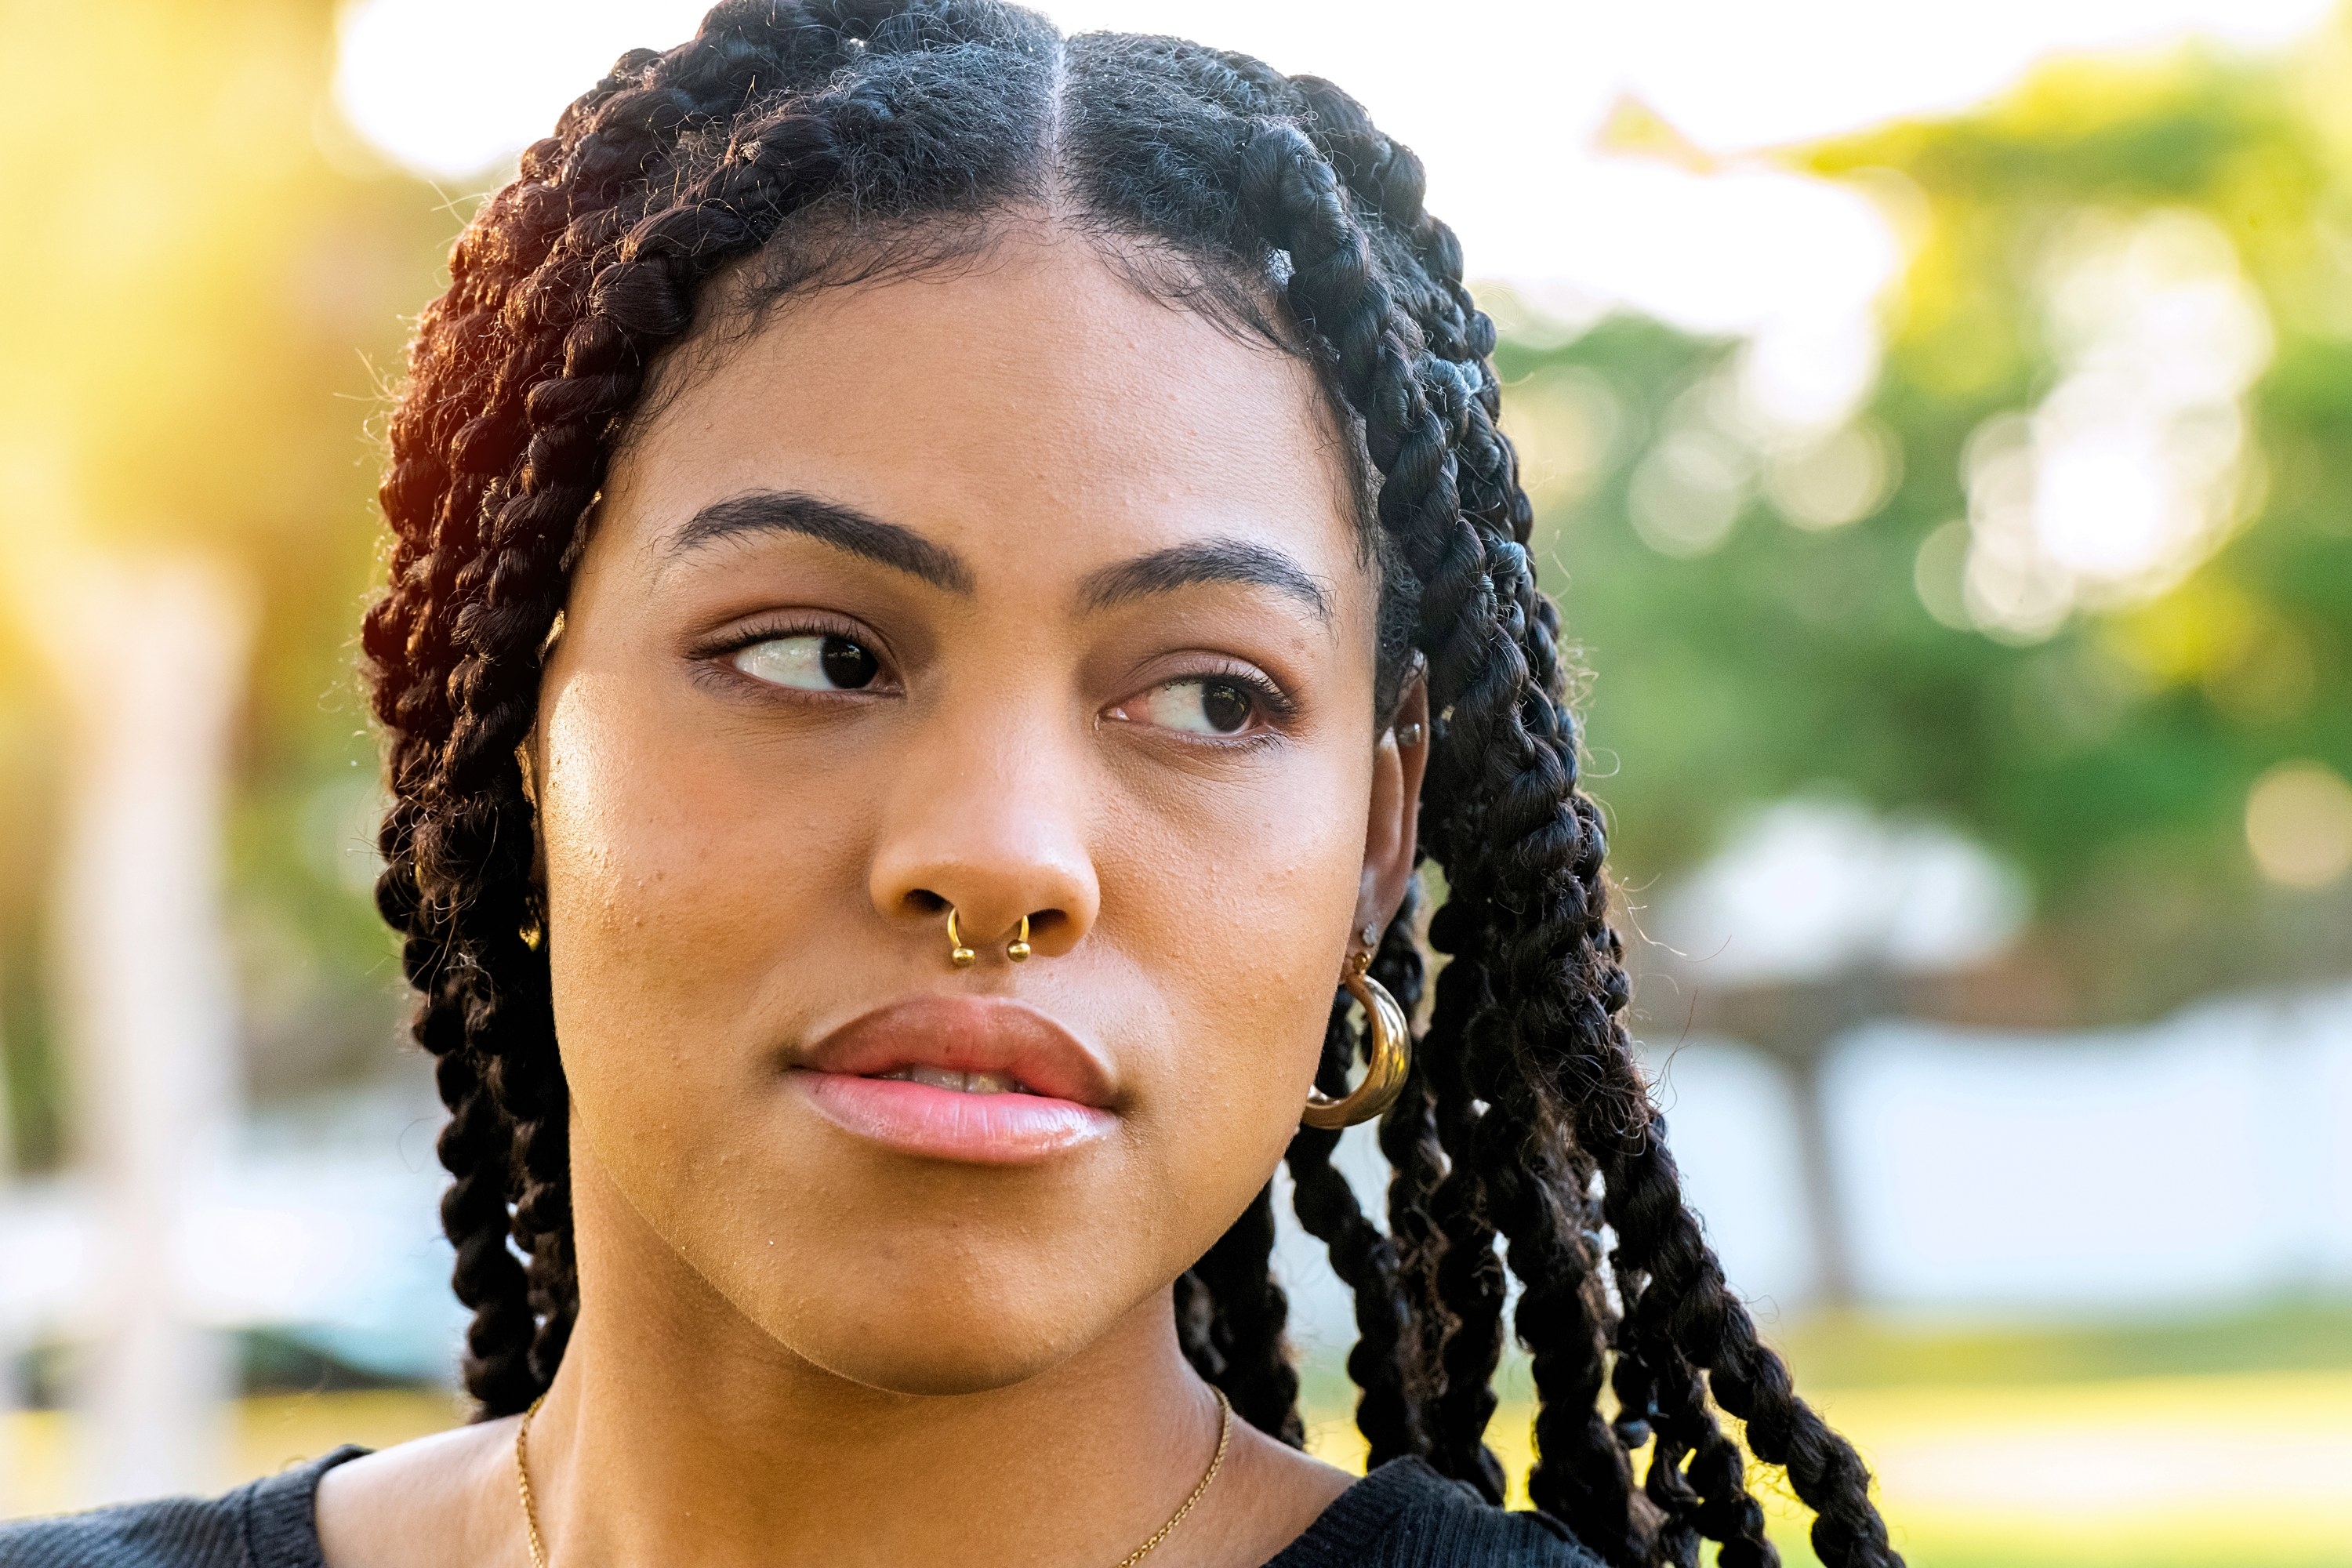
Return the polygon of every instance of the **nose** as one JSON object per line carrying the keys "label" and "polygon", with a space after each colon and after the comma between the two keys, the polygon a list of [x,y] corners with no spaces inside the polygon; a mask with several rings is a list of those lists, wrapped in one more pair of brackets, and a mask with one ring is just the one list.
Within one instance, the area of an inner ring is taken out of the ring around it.
{"label": "nose", "polygon": [[1099,910],[1099,889],[1087,837],[1080,761],[1025,725],[1018,744],[957,746],[930,752],[884,804],[868,883],[873,905],[887,921],[904,928],[936,926],[942,963],[949,956],[943,917],[952,906],[962,942],[976,952],[980,966],[1003,962],[1025,915],[1031,951],[1042,957],[1071,952],[1093,926]]}

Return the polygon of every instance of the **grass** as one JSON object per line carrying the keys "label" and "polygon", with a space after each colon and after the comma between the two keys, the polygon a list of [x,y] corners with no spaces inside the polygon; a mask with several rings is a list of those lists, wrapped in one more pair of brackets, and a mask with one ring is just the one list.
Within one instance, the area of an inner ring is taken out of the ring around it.
{"label": "grass", "polygon": [[[1810,1398],[1860,1448],[1878,1477],[1881,1505],[1914,1568],[2352,1568],[2352,1305],[2326,1300],[2277,1303],[2247,1312],[2098,1324],[1946,1328],[1855,1316],[1811,1318],[1777,1334]],[[1334,1368],[1310,1368],[1303,1382],[1312,1448],[1336,1464],[1360,1468],[1365,1450],[1350,1421],[1354,1392]],[[1487,1435],[1524,1507],[1532,1399],[1524,1361],[1511,1361],[1497,1384],[1503,1400]],[[1778,1474],[1760,1468],[1752,1479],[1787,1562],[1798,1568],[1815,1563],[1804,1542],[1809,1517]]]}
{"label": "grass", "polygon": [[2280,1301],[2240,1312],[2152,1317],[2120,1322],[1953,1327],[1846,1313],[1811,1315],[1776,1336],[1803,1387],[2051,1384],[2143,1377],[2352,1369],[2352,1300],[2312,1299]]}
{"label": "grass", "polygon": [[[2352,1499],[2352,1372],[2141,1379],[2059,1386],[1895,1387],[1829,1392],[1819,1403],[1879,1475],[1881,1505],[1912,1568],[2352,1568],[2352,1540],[2341,1523]],[[1759,1468],[1750,1482],[1765,1503],[1774,1538],[1792,1567],[1815,1562],[1804,1542],[1809,1518],[1777,1473]],[[1510,1479],[1514,1502],[1524,1507],[1531,1405],[1514,1397],[1498,1409],[1488,1436]],[[1360,1469],[1364,1450],[1343,1406],[1313,1411],[1309,1446],[1330,1461]]]}

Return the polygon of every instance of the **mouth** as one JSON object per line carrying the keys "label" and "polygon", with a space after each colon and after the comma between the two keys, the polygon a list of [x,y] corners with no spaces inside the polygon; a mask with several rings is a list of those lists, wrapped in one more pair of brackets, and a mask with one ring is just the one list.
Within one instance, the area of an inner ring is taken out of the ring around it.
{"label": "mouth", "polygon": [[867,1076],[882,1081],[901,1081],[926,1085],[936,1089],[969,1094],[1033,1094],[1036,1093],[1008,1074],[987,1072],[965,1072],[926,1066],[911,1066],[893,1071]]}
{"label": "mouth", "polygon": [[862,1015],[814,1042],[789,1068],[788,1082],[814,1110],[843,1131],[906,1154],[963,1163],[1016,1165],[1046,1160],[1097,1142],[1114,1130],[1113,1079],[1107,1063],[1060,1025],[1034,1008],[1003,998],[923,996]]}

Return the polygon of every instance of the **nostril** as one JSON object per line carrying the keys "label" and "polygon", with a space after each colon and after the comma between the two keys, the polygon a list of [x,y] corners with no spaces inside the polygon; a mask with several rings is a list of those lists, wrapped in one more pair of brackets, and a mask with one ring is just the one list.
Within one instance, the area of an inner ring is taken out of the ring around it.
{"label": "nostril", "polygon": [[1025,939],[1022,944],[1028,952],[1042,952],[1049,954],[1067,950],[1072,921],[1066,910],[1048,909],[1034,912],[1025,918],[1025,929],[1021,934]]}
{"label": "nostril", "polygon": [[904,900],[912,912],[927,916],[934,916],[943,913],[950,906],[950,900],[929,889],[918,888],[909,890],[904,897]]}

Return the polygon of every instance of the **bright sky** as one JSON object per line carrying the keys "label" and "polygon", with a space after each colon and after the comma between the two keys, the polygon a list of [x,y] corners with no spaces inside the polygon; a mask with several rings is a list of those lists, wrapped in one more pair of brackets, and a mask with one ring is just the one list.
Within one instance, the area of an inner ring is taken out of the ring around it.
{"label": "bright sky", "polygon": [[[1796,321],[1817,337],[1876,295],[1899,262],[1900,245],[1885,216],[1856,195],[1738,158],[1745,151],[1979,102],[2052,51],[2120,48],[2200,35],[2242,47],[2274,47],[2311,29],[2328,11],[2326,0],[1452,0],[1443,8],[1404,0],[1045,0],[1043,7],[1068,30],[1108,28],[1188,35],[1339,80],[1425,158],[1434,207],[1462,233],[1475,275],[1511,279],[1567,308],[1626,303],[1696,329],[1748,331]],[[626,47],[667,47],[690,35],[706,0],[357,0],[346,12],[338,94],[362,135],[405,164],[445,180],[476,179],[551,126],[559,110]],[[1619,95],[1631,93],[1727,165],[1709,174],[1594,152],[1594,136]]]}

